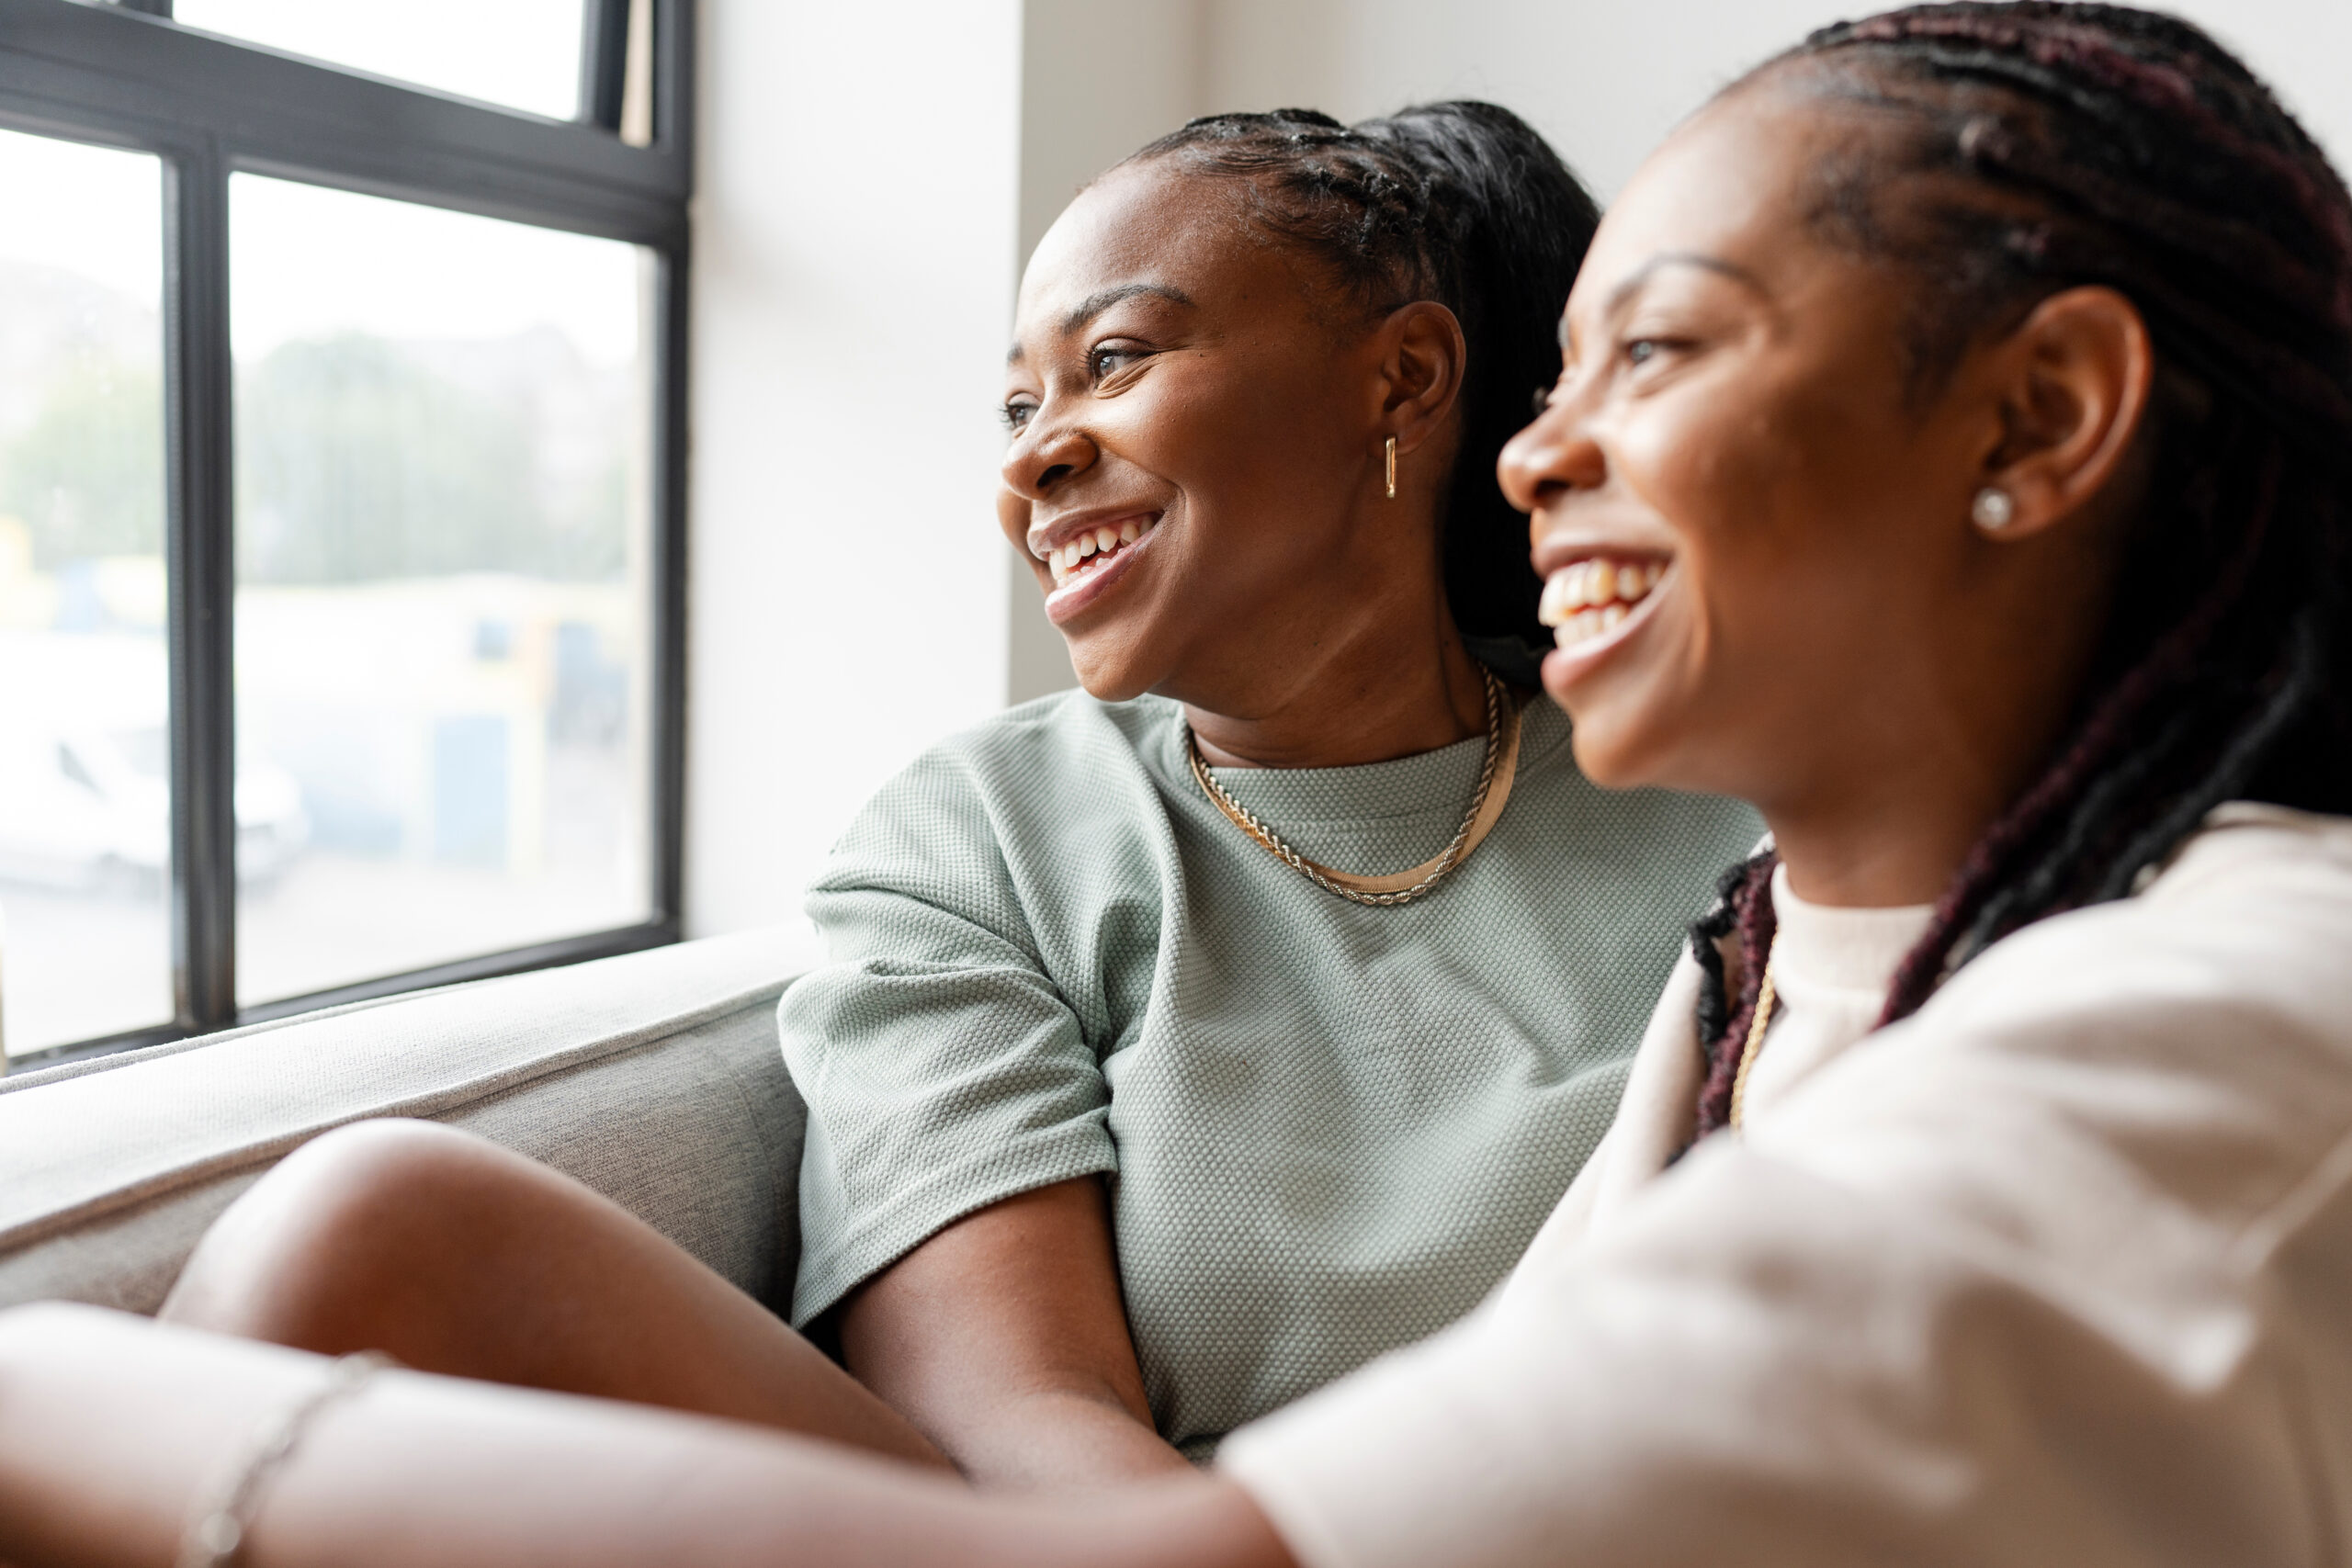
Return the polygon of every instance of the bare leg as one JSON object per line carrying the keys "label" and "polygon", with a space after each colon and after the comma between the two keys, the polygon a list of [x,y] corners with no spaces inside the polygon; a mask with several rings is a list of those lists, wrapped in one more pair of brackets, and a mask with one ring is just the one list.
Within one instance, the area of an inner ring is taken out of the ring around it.
{"label": "bare leg", "polygon": [[[540,1562],[582,1568],[736,1563],[840,1568],[851,1564],[1132,1568],[1283,1568],[1292,1562],[1249,1496],[1228,1481],[1193,1473],[1119,1490],[1052,1496],[979,1494],[939,1474],[783,1434],[642,1408],[394,1371],[321,1413],[265,1490],[245,1562],[335,1564],[339,1568],[507,1568]],[[90,1308],[40,1306],[0,1313],[0,1558],[26,1567],[133,1568],[170,1562],[196,1494],[272,1417],[318,1384],[324,1370],[312,1356],[174,1329]]]}
{"label": "bare leg", "polygon": [[421,1371],[643,1404],[779,1427],[936,1466],[947,1463],[930,1440],[770,1313],[637,1218],[578,1183],[480,1138],[425,1122],[384,1121],[345,1127],[298,1150],[227,1211],[201,1241],[160,1314],[165,1321],[327,1354],[378,1348]]}

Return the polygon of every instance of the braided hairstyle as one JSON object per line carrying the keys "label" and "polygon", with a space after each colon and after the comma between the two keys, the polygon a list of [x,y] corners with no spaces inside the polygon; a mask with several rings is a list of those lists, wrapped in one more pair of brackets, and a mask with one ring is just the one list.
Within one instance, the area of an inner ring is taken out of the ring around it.
{"label": "braided hairstyle", "polygon": [[[2077,284],[2109,285],[2132,299],[2148,323],[2160,369],[2151,411],[2155,468],[2126,541],[2109,624],[2076,712],[2049,763],[1973,847],[1894,979],[1880,1024],[1907,1017],[1959,966],[2028,922],[2134,892],[2217,803],[2242,797],[2335,813],[2352,810],[2352,740],[2344,628],[2352,434],[2352,197],[2311,138],[2241,62],[2188,22],[2115,5],[1969,2],[1915,6],[1823,29],[1747,78],[1866,107],[1879,125],[1844,165],[1821,171],[1812,220],[1830,240],[1912,270],[1921,284],[1906,344],[1914,392],[1931,389],[1975,340],[2016,325],[2043,298]],[[1716,908],[1692,930],[1692,953],[1706,971],[1698,1023],[1708,1063],[1699,1134],[1723,1126],[1774,929],[1769,853],[1726,874]],[[1726,989],[1724,947],[1739,953],[1738,984]]]}
{"label": "braided hairstyle", "polygon": [[1169,160],[1186,174],[1247,182],[1250,225],[1320,262],[1354,309],[1373,318],[1423,299],[1444,304],[1460,321],[1468,347],[1461,404],[1461,442],[1440,515],[1444,584],[1455,623],[1473,650],[1507,677],[1530,685],[1549,637],[1535,617],[1542,587],[1530,564],[1524,518],[1503,499],[1493,475],[1502,445],[1526,423],[1529,389],[1551,385],[1561,370],[1555,322],[1599,220],[1594,201],[1543,137],[1511,111],[1479,101],[1422,104],[1351,128],[1318,111],[1290,109],[1200,118],[1142,149],[1126,162]]}

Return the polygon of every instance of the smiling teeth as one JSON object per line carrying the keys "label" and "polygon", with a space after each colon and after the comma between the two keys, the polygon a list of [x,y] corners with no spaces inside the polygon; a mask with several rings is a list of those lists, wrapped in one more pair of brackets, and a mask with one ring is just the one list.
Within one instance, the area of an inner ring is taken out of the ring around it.
{"label": "smiling teeth", "polygon": [[1667,570],[1663,563],[1587,558],[1557,570],[1546,581],[1539,610],[1539,620],[1555,629],[1556,646],[1566,648],[1615,629],[1657,586]]}
{"label": "smiling teeth", "polygon": [[1102,525],[1077,533],[1044,555],[1057,588],[1064,585],[1079,574],[1081,563],[1100,556],[1105,559],[1127,545],[1133,544],[1158,524],[1156,518],[1147,521],[1130,519],[1115,526]]}

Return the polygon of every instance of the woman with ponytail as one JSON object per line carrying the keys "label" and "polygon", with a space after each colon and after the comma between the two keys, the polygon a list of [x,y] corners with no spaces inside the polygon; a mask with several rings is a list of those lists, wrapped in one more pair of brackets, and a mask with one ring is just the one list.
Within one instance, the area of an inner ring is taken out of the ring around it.
{"label": "woman with ponytail", "polygon": [[[1233,1428],[1464,1314],[1505,1275],[1609,1124],[1645,1015],[1715,865],[1756,842],[1754,814],[1724,799],[1597,790],[1577,771],[1564,716],[1533,696],[1542,633],[1521,519],[1494,488],[1494,459],[1559,359],[1550,331],[1597,217],[1571,173],[1529,126],[1494,105],[1441,102],[1349,128],[1305,110],[1207,118],[1147,146],[1080,193],[1029,265],[1005,375],[1001,526],[1034,572],[1087,688],[1025,705],[941,743],[878,793],[836,848],[809,898],[831,960],[790,987],[778,1014],[784,1056],[808,1109],[789,1326],[586,1189],[447,1129],[379,1122],[325,1136],[281,1165],[203,1241],[162,1314],[167,1320],[329,1353],[378,1347],[423,1370],[623,1398],[866,1443],[994,1482],[1077,1482],[1185,1469]],[[888,594],[888,533],[878,532],[869,593]],[[819,524],[874,528],[897,505],[878,474],[875,518]]]}
{"label": "woman with ponytail", "polygon": [[[1501,465],[1507,491],[1529,512],[1557,644],[1544,671],[1597,781],[1739,794],[1764,814],[1772,849],[1730,872],[1650,1022],[1617,1122],[1502,1289],[1464,1321],[1233,1434],[1208,1474],[1071,1500],[982,1497],[827,1450],[410,1378],[339,1414],[264,1518],[266,1561],[492,1562],[488,1543],[527,1539],[570,1562],[642,1562],[594,1523],[700,1560],[753,1540],[769,1562],[1202,1564],[1212,1568],[1913,1563],[2268,1568],[2343,1561],[2352,1522],[2352,770],[2345,596],[2352,456],[2352,199],[2309,139],[2244,66],[2188,24],[2119,6],[1971,1],[1835,27],[1739,82],[1668,140],[1603,223],[1566,309],[1563,373]],[[34,1562],[160,1562],[211,1438],[322,1386],[315,1360],[86,1314],[0,1320],[0,1551]],[[393,1467],[435,1438],[460,1450],[398,1473],[461,1491],[474,1511],[381,1544]],[[107,1419],[136,1425],[138,1480],[106,1491]],[[640,1432],[687,1494],[637,1480]],[[460,1462],[525,1484],[458,1488]]]}

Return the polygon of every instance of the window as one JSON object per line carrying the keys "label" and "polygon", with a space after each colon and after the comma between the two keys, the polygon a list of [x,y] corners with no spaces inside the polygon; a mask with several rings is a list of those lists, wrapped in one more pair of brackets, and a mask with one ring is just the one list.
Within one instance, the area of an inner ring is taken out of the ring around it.
{"label": "window", "polygon": [[429,984],[610,953],[676,940],[680,846],[684,261],[691,0],[3,0],[0,4],[0,178],[12,220],[0,228],[0,1049],[17,1068]]}
{"label": "window", "polygon": [[581,0],[401,0],[395,5],[362,4],[356,0],[175,0],[174,17],[183,24],[362,71],[566,120],[579,114]]}

